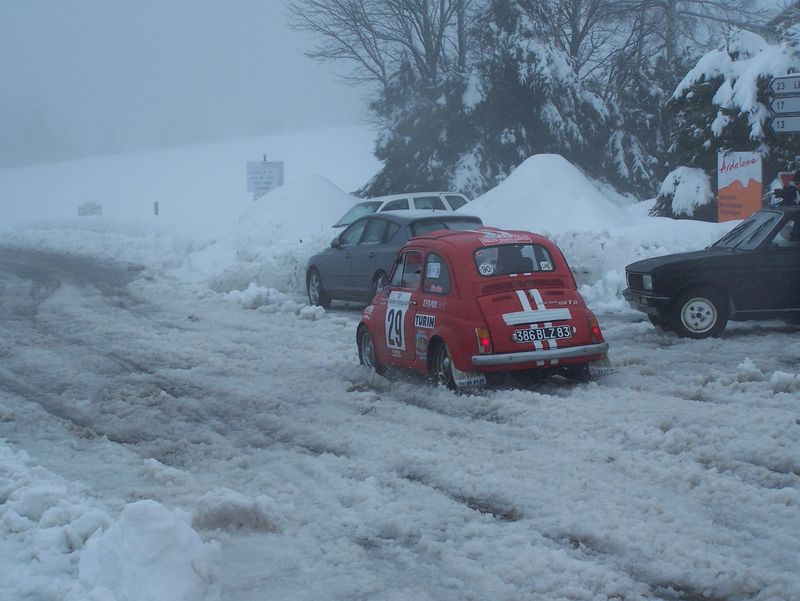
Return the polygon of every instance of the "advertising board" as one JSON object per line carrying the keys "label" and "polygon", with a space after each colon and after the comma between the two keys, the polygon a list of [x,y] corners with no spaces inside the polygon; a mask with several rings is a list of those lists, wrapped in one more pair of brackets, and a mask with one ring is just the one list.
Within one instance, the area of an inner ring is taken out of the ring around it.
{"label": "advertising board", "polygon": [[761,208],[762,181],[762,160],[759,154],[751,152],[731,152],[725,153],[719,152],[718,157],[718,222],[744,219]]}

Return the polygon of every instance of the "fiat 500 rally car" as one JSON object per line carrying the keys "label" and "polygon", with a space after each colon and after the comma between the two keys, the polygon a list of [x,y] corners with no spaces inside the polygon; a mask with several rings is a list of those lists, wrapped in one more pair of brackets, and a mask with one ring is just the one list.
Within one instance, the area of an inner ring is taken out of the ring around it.
{"label": "fiat 500 rally car", "polygon": [[466,231],[439,230],[412,239],[400,249],[386,287],[378,292],[363,313],[356,333],[360,362],[380,372],[389,364],[431,374],[447,387],[483,385],[488,373],[537,370],[579,378],[605,374],[611,369],[606,354],[608,347],[595,316],[585,305],[564,256],[554,244],[540,235],[521,231],[505,231],[492,228],[478,228]]}

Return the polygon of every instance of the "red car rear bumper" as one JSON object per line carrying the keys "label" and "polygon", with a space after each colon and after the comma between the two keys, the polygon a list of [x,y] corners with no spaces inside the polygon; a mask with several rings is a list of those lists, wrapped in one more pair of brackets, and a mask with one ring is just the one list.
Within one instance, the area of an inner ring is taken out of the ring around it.
{"label": "red car rear bumper", "polygon": [[499,354],[481,355],[473,355],[471,359],[473,364],[478,367],[487,366],[513,365],[532,362],[582,358],[589,358],[601,355],[607,352],[609,347],[608,343],[604,342],[594,344],[579,346],[538,350]]}

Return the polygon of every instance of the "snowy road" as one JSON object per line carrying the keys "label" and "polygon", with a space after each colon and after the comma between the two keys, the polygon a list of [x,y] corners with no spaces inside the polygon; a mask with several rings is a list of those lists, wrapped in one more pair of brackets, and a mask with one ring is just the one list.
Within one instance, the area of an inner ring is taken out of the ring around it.
{"label": "snowy road", "polygon": [[[557,378],[521,389],[504,389],[459,396],[412,377],[380,378],[356,365],[354,333],[359,311],[345,308],[327,312],[301,311],[300,299],[281,298],[253,310],[130,267],[4,249],[0,254],[0,435],[13,453],[26,452],[29,469],[45,468],[49,479],[66,482],[78,506],[118,515],[127,503],[146,498],[187,511],[202,539],[220,543],[219,586],[222,600],[274,599],[677,600],[799,599],[800,588],[800,328],[778,323],[733,325],[722,340],[688,341],[655,330],[632,312],[600,315],[618,372],[595,383],[576,385]],[[18,527],[3,545],[18,545],[19,571],[0,576],[0,591],[27,592],[34,599],[54,585],[39,556],[25,560],[23,550],[46,526]],[[62,579],[74,578],[81,550],[71,549],[60,566]]]}

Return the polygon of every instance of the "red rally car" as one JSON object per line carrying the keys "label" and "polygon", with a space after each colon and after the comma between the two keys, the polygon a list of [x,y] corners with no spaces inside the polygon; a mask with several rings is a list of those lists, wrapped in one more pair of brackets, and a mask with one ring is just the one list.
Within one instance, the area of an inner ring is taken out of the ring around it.
{"label": "red rally car", "polygon": [[447,387],[485,385],[487,373],[538,370],[580,379],[612,371],[606,353],[608,349],[597,320],[578,292],[572,273],[561,251],[548,238],[529,232],[480,228],[466,231],[440,230],[411,239],[399,252],[387,286],[378,292],[364,312],[357,330],[357,344],[361,363],[381,373],[387,364],[431,374]]}

